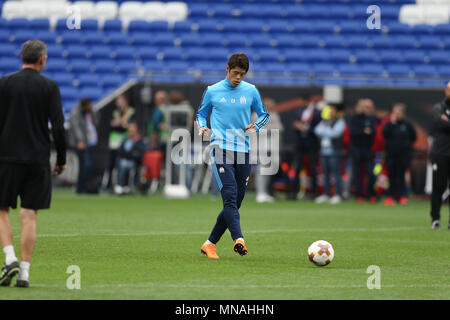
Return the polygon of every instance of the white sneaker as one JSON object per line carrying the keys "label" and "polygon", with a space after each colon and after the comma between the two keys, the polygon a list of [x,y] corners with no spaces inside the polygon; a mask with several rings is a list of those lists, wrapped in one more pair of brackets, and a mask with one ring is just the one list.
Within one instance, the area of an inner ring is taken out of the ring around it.
{"label": "white sneaker", "polygon": [[257,194],[256,198],[256,202],[260,203],[269,202],[274,202],[274,198],[269,195],[264,193],[259,193],[261,194]]}
{"label": "white sneaker", "polygon": [[315,203],[319,204],[322,203],[327,202],[329,200],[329,196],[324,194],[320,196],[315,199]]}
{"label": "white sneaker", "polygon": [[340,196],[338,195],[334,195],[334,196],[330,198],[329,203],[332,204],[339,204],[342,200]]}
{"label": "white sneaker", "polygon": [[114,192],[118,195],[121,195],[123,192],[123,190],[121,186],[120,185],[116,185],[114,188]]}

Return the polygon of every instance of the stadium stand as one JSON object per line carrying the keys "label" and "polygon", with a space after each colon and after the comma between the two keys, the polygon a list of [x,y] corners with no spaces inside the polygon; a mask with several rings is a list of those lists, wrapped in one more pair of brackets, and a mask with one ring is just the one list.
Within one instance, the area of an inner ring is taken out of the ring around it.
{"label": "stadium stand", "polygon": [[[90,1],[40,0],[0,0],[0,75],[14,72],[19,66],[20,44],[31,38],[39,38],[47,43],[49,59],[45,74],[55,79],[60,84],[65,111],[69,111],[71,106],[80,96],[88,94],[96,101],[130,78],[149,78],[155,81],[167,81],[179,83],[197,81],[209,82],[223,77],[224,62],[231,52],[245,51],[252,60],[249,76],[251,82],[264,84],[304,85],[333,83],[348,86],[440,86],[449,75],[448,66],[450,59],[450,0],[399,0],[379,1],[355,0],[304,0],[300,2],[289,0],[224,0],[212,2],[197,0],[163,2],[153,1]],[[367,5],[376,4],[381,7],[381,29],[370,29],[366,27]],[[80,29],[69,30],[67,19],[78,11],[81,15]]]}

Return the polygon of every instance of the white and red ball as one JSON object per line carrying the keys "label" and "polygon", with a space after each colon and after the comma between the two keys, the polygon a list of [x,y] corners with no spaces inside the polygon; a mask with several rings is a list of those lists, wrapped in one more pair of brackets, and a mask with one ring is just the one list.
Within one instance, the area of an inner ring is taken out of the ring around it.
{"label": "white and red ball", "polygon": [[323,266],[327,265],[333,260],[334,256],[334,250],[331,244],[328,242],[324,240],[319,240],[314,242],[309,246],[308,250],[308,254],[309,260],[313,263],[318,266]]}

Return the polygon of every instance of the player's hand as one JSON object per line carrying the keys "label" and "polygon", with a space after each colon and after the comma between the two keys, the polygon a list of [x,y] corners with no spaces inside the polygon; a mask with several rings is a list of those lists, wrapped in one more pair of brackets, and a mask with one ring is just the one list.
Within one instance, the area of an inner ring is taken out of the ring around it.
{"label": "player's hand", "polygon": [[245,128],[246,131],[252,133],[257,131],[255,126],[252,122],[251,124],[248,124]]}
{"label": "player's hand", "polygon": [[444,114],[442,114],[441,117],[442,120],[449,121],[448,117]]}
{"label": "player's hand", "polygon": [[199,130],[198,135],[203,136],[208,133],[209,129],[208,127],[201,127]]}
{"label": "player's hand", "polygon": [[364,129],[364,133],[368,135],[372,134],[372,132],[371,128],[367,127],[365,128]]}
{"label": "player's hand", "polygon": [[393,114],[392,113],[390,120],[393,124],[396,124],[397,122],[397,116]]}
{"label": "player's hand", "polygon": [[83,141],[79,141],[77,144],[77,149],[81,150],[85,150],[86,149],[86,145]]}
{"label": "player's hand", "polygon": [[54,169],[53,171],[58,175],[62,174],[67,167],[67,165],[59,165],[55,164]]}

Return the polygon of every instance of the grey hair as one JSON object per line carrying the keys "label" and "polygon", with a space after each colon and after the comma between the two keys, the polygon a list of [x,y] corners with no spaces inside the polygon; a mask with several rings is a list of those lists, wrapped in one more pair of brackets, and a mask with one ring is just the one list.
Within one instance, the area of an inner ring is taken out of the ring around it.
{"label": "grey hair", "polygon": [[36,64],[41,56],[45,56],[47,53],[47,47],[45,43],[40,40],[28,40],[22,45],[22,49],[21,56],[23,62],[27,64]]}

